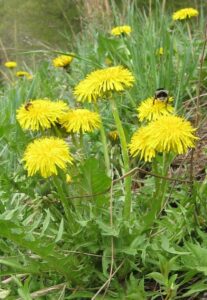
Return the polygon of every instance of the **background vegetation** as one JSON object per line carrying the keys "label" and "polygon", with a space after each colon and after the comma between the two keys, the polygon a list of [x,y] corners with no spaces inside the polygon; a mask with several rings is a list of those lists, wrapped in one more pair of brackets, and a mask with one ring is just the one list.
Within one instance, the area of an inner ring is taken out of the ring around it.
{"label": "background vegetation", "polygon": [[[106,24],[110,24],[114,20],[107,20],[107,12],[111,11],[111,6],[108,0],[103,1],[97,0],[90,0],[86,1],[78,0],[49,0],[49,4],[47,0],[0,0],[0,35],[1,39],[0,52],[0,58],[5,60],[5,54],[2,48],[6,48],[7,52],[11,58],[19,59],[19,52],[17,56],[17,50],[50,48],[54,50],[66,50],[75,44],[76,37],[80,35],[85,26],[93,20],[99,28],[104,26],[108,29]],[[196,8],[207,6],[206,1],[202,0],[186,0],[182,1],[176,0],[166,0],[166,5],[169,12],[184,7],[188,7],[192,6]],[[135,2],[138,11],[143,8],[148,8],[151,3],[153,10],[157,1],[153,0],[145,1],[146,0],[124,1],[118,0],[114,2],[119,7],[123,21],[125,17],[126,7]],[[109,16],[114,19],[113,15]],[[100,14],[103,17],[100,19]],[[23,60],[25,61],[25,56]]]}

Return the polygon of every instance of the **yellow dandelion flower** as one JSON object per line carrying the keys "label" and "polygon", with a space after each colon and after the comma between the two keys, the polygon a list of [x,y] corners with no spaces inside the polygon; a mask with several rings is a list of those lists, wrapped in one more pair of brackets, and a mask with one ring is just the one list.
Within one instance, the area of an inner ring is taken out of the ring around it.
{"label": "yellow dandelion flower", "polygon": [[195,147],[195,142],[198,138],[194,134],[197,129],[193,128],[190,122],[181,117],[173,115],[169,115],[167,116],[162,116],[158,119],[152,122],[147,126],[148,134],[150,137],[149,141],[149,145],[154,149],[159,152],[168,152],[172,151],[176,154],[183,154],[187,152],[189,148]]}
{"label": "yellow dandelion flower", "polygon": [[174,109],[170,104],[163,101],[156,99],[155,101],[153,97],[150,97],[143,101],[142,102],[140,105],[137,110],[138,112],[138,117],[139,121],[141,121],[145,120],[150,121],[158,119],[159,117],[163,115],[167,115],[171,114],[174,110]]}
{"label": "yellow dandelion flower", "polygon": [[68,108],[67,104],[62,101],[53,102],[47,99],[36,99],[38,100],[33,100],[28,102],[27,104],[23,104],[17,111],[17,119],[20,125],[23,129],[35,131],[42,129],[47,129],[49,128],[57,122],[68,109]]}
{"label": "yellow dandelion flower", "polygon": [[6,62],[5,62],[4,66],[8,68],[12,69],[16,67],[17,67],[17,63],[14,61],[8,61]]}
{"label": "yellow dandelion flower", "polygon": [[24,153],[22,161],[25,163],[25,168],[28,172],[28,176],[32,176],[37,173],[40,173],[42,177],[46,178],[53,175],[57,175],[58,171],[58,168],[65,170],[68,163],[71,164],[73,160],[69,151],[69,148],[66,142],[62,139],[55,137],[49,137],[37,139],[28,145]]}
{"label": "yellow dandelion flower", "polygon": [[67,67],[72,62],[73,58],[72,56],[66,55],[61,55],[59,56],[54,59],[53,60],[53,65],[56,67]]}
{"label": "yellow dandelion flower", "polygon": [[150,161],[155,157],[156,153],[155,149],[150,145],[150,138],[148,128],[148,126],[144,127],[142,127],[135,132],[132,137],[131,142],[129,145],[130,154],[134,157],[138,155],[146,161]]}
{"label": "yellow dandelion flower", "polygon": [[164,51],[163,47],[161,47],[157,49],[156,54],[156,55],[160,56],[164,55]]}
{"label": "yellow dandelion flower", "polygon": [[115,27],[111,30],[111,34],[115,36],[119,36],[124,34],[126,35],[130,35],[132,31],[131,27],[127,25],[122,26]]}
{"label": "yellow dandelion flower", "polygon": [[67,132],[76,133],[83,132],[91,132],[100,127],[101,123],[101,119],[98,113],[90,111],[86,109],[77,109],[75,110],[70,110],[59,119],[59,123],[61,124],[63,128],[65,128]]}
{"label": "yellow dandelion flower", "polygon": [[66,174],[66,183],[68,183],[68,184],[72,182],[72,177],[68,174]]}
{"label": "yellow dandelion flower", "polygon": [[182,20],[187,19],[192,17],[196,17],[200,14],[199,13],[196,9],[192,8],[184,8],[179,10],[174,13],[173,14],[172,18],[174,19],[172,20]]}
{"label": "yellow dandelion flower", "polygon": [[86,101],[90,102],[95,101],[100,97],[102,97],[108,92],[114,91],[119,92],[123,91],[127,88],[132,87],[133,83],[134,83],[135,79],[131,72],[127,69],[121,66],[117,66],[115,67],[111,67],[94,71],[87,75],[85,79],[80,82],[75,88],[74,95],[77,96],[78,101]]}
{"label": "yellow dandelion flower", "polygon": [[29,73],[25,71],[18,71],[17,73],[16,71],[16,76],[22,78],[26,78],[30,80],[34,77]]}
{"label": "yellow dandelion flower", "polygon": [[187,152],[189,148],[195,147],[195,141],[199,138],[194,135],[196,129],[192,127],[189,121],[187,121],[183,118],[174,115],[162,116],[157,120],[153,121],[146,126],[141,128],[135,132],[133,136],[129,145],[130,152],[133,157],[138,155],[146,161],[151,161],[154,156],[159,152],[173,152],[176,154],[183,154]]}
{"label": "yellow dandelion flower", "polygon": [[113,141],[117,141],[119,138],[118,131],[116,130],[112,131],[111,130],[108,134],[109,138]]}

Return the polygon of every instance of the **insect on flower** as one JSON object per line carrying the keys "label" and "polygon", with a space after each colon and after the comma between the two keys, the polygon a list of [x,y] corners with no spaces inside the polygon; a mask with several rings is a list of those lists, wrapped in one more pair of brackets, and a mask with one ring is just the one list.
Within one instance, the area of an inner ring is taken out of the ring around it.
{"label": "insect on flower", "polygon": [[31,102],[27,102],[24,107],[25,109],[25,110],[29,111],[30,106],[32,106],[32,103]]}
{"label": "insect on flower", "polygon": [[153,106],[155,102],[155,100],[157,100],[164,101],[166,104],[167,106],[169,99],[169,94],[168,90],[167,90],[164,88],[159,88],[157,89],[156,89],[153,101]]}

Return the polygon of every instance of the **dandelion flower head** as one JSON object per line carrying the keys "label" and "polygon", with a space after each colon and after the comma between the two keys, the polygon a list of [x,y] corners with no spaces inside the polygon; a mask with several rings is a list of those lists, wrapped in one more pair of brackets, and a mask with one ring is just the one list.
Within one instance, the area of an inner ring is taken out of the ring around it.
{"label": "dandelion flower head", "polygon": [[129,35],[130,35],[132,31],[131,27],[127,25],[122,25],[124,26],[119,26],[115,27],[111,30],[111,34],[115,36],[119,36],[124,34]]}
{"label": "dandelion flower head", "polygon": [[33,142],[28,145],[24,153],[22,161],[23,161],[28,172],[28,176],[32,176],[39,172],[42,177],[46,178],[53,175],[57,175],[58,171],[58,167],[59,168],[66,171],[67,164],[72,164],[73,160],[69,151],[69,148],[66,142],[62,139],[55,137],[45,137],[47,138],[42,138],[34,140]]}
{"label": "dandelion flower head", "polygon": [[116,130],[112,130],[114,131],[110,131],[108,134],[109,138],[113,141],[117,141],[119,138],[118,131]]}
{"label": "dandelion flower head", "polygon": [[87,75],[85,79],[83,80],[75,87],[74,94],[76,96],[78,101],[89,101],[87,102],[97,101],[98,98],[103,97],[106,93],[114,91],[119,92],[123,91],[127,88],[131,88],[135,80],[135,79],[131,72],[127,69],[121,66],[117,66],[115,67],[110,67],[94,71]]}
{"label": "dandelion flower head", "polygon": [[17,119],[20,125],[23,129],[35,131],[42,129],[42,130],[50,128],[53,125],[57,122],[68,109],[68,108],[67,104],[62,101],[58,101],[54,102],[49,100],[50,99],[36,99],[38,100],[33,100],[28,102],[28,103],[22,105],[17,111]]}
{"label": "dandelion flower head", "polygon": [[192,8],[184,8],[179,10],[172,14],[174,15],[172,17],[174,21],[178,20],[182,20],[187,19],[193,17],[197,17],[199,13],[196,9]]}
{"label": "dandelion flower head", "polygon": [[93,132],[94,130],[99,128],[101,124],[101,119],[98,113],[90,111],[86,109],[78,109],[74,110],[70,110],[60,118],[59,122],[62,126],[62,127],[66,129],[67,132],[76,133]]}
{"label": "dandelion flower head", "polygon": [[34,77],[28,72],[24,71],[18,71],[17,73],[16,71],[16,76],[22,78],[26,78],[30,80]]}
{"label": "dandelion flower head", "polygon": [[72,177],[68,174],[66,174],[66,183],[70,184],[72,181]]}
{"label": "dandelion flower head", "polygon": [[195,134],[196,129],[192,127],[191,123],[183,118],[178,116],[172,115],[162,116],[158,119],[152,122],[148,125],[148,129],[150,138],[150,145],[159,152],[168,152],[172,151],[176,154],[182,154],[187,153],[188,149],[195,147],[195,141],[198,139]]}
{"label": "dandelion flower head", "polygon": [[[138,118],[141,122],[144,120],[150,121],[158,119],[160,116],[164,115],[168,115],[173,113],[174,109],[170,104],[165,102],[158,99],[154,99],[153,97],[150,97],[143,101],[142,101],[140,105],[137,110],[138,112]],[[172,97],[168,100],[171,101]]]}
{"label": "dandelion flower head", "polygon": [[135,132],[133,136],[129,145],[130,152],[132,156],[140,155],[140,158],[146,161],[151,161],[154,156],[159,152],[172,152],[176,154],[183,154],[187,152],[189,148],[195,147],[195,141],[198,139],[195,134],[196,129],[192,127],[192,126],[188,120],[187,122],[184,118],[173,115],[166,116],[162,116],[157,120],[153,121],[146,126],[141,128]]}
{"label": "dandelion flower head", "polygon": [[5,62],[4,66],[8,68],[12,69],[16,67],[17,67],[17,63],[14,61],[8,61],[6,62]]}
{"label": "dandelion flower head", "polygon": [[61,55],[59,56],[54,59],[53,60],[53,65],[56,67],[67,67],[72,62],[73,58],[72,56],[66,55]]}
{"label": "dandelion flower head", "polygon": [[159,56],[163,56],[164,55],[164,51],[163,47],[161,47],[157,49],[156,54],[157,55]]}
{"label": "dandelion flower head", "polygon": [[150,137],[148,129],[148,126],[144,127],[142,127],[137,130],[133,135],[131,141],[131,142],[129,145],[130,154],[134,157],[138,155],[140,156],[140,158],[145,160],[146,161],[150,161],[155,157],[156,153],[155,149],[150,145]]}

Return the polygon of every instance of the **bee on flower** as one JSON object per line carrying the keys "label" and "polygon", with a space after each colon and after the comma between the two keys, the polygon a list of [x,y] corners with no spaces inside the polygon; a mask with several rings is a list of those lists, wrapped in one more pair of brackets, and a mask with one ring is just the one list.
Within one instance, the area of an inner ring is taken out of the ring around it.
{"label": "bee on flower", "polygon": [[[141,102],[141,103],[137,109],[138,114],[138,118],[141,122],[145,120],[148,121],[152,121],[157,119],[161,116],[165,115],[169,115],[173,113],[174,112],[174,108],[173,108],[170,103],[171,101],[172,103],[173,99],[172,97],[168,97],[168,94],[166,94],[165,90],[161,89],[157,89],[159,90],[156,90],[155,95],[154,97],[150,97]],[[164,96],[165,93],[165,98]]]}
{"label": "bee on flower", "polygon": [[27,102],[26,104],[22,104],[22,106],[17,110],[17,114],[16,117],[21,127],[26,130],[30,130],[34,131],[43,130],[50,128],[57,123],[58,123],[59,118],[68,111],[68,107],[67,104],[62,101],[52,101],[48,99],[35,99],[37,100],[32,100]]}

